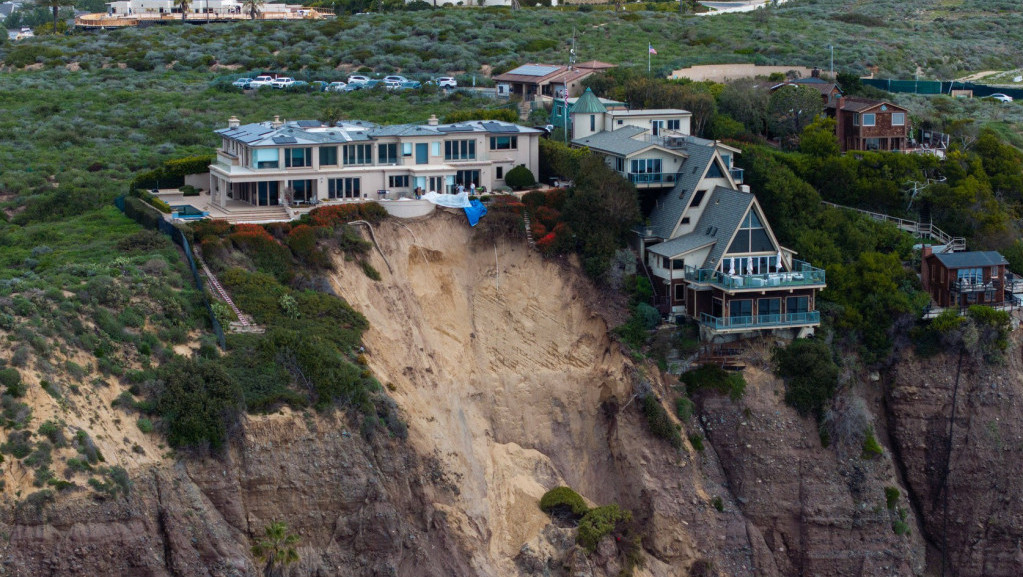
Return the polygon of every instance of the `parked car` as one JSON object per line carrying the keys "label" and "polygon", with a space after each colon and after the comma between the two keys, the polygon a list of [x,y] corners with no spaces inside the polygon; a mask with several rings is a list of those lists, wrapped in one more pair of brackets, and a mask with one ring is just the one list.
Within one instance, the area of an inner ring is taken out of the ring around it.
{"label": "parked car", "polygon": [[433,81],[438,87],[443,88],[457,88],[457,82],[455,78],[451,77],[439,77],[433,80]]}
{"label": "parked car", "polygon": [[310,83],[310,88],[314,91],[325,91],[330,84],[325,81],[314,81]]}
{"label": "parked car", "polygon": [[391,76],[386,76],[383,80],[384,83],[396,83],[400,84],[408,81],[408,79],[402,76],[398,75],[389,75]]}
{"label": "parked car", "polygon": [[231,83],[234,86],[243,89],[249,89],[251,84],[253,80],[252,78],[240,78]]}
{"label": "parked car", "polygon": [[402,84],[401,82],[393,81],[388,81],[384,80],[383,83],[384,87],[388,90],[397,90],[401,88]]}
{"label": "parked car", "polygon": [[249,88],[259,88],[263,87],[270,86],[274,79],[272,76],[266,75],[260,75],[253,79],[249,84]]}
{"label": "parked car", "polygon": [[349,83],[337,90],[343,92],[351,92],[356,91],[362,89],[366,87],[364,83]]}
{"label": "parked car", "polygon": [[353,84],[366,83],[370,81],[368,77],[360,75],[353,75],[348,77],[347,82],[349,85]]}
{"label": "parked car", "polygon": [[422,88],[422,83],[415,81],[407,81],[400,84],[399,89],[418,89]]}
{"label": "parked car", "polygon": [[1002,93],[996,93],[988,96],[987,98],[997,100],[1004,103],[1009,103],[1014,101],[1012,97]]}
{"label": "parked car", "polygon": [[345,82],[331,82],[325,89],[325,91],[338,92],[342,92],[347,85]]}
{"label": "parked car", "polygon": [[290,77],[278,77],[271,82],[271,86],[278,89],[287,88],[293,85],[295,81]]}

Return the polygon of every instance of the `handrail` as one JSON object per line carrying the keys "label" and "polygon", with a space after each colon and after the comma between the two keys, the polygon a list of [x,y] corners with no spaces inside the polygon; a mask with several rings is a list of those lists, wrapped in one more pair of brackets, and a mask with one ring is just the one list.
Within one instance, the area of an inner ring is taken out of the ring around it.
{"label": "handrail", "polygon": [[952,251],[965,250],[965,238],[952,236],[930,223],[923,223],[857,208],[824,201],[821,201],[823,205],[835,208],[855,211],[870,217],[875,220],[892,223],[901,230],[912,233],[921,237],[928,237],[950,247]]}

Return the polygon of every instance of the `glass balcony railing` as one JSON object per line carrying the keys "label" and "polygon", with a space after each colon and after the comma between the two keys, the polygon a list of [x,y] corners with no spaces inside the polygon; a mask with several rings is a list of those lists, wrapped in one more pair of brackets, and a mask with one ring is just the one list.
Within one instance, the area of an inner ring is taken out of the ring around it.
{"label": "glass balcony railing", "polygon": [[710,284],[729,290],[758,289],[780,287],[789,287],[826,284],[825,271],[810,265],[803,261],[793,260],[793,271],[770,272],[759,274],[730,274],[710,269],[696,269],[688,266],[684,272],[686,281]]}
{"label": "glass balcony railing", "polygon": [[673,173],[627,173],[628,179],[634,184],[674,184],[676,175]]}
{"label": "glass balcony railing", "polygon": [[701,314],[700,323],[714,330],[731,330],[779,328],[795,326],[820,325],[820,315],[819,311],[748,316],[716,317],[705,313]]}

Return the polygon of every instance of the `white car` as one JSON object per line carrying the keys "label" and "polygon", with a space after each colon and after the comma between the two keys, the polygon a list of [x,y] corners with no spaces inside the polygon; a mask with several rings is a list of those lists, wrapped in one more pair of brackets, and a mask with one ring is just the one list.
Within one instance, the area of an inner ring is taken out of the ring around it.
{"label": "white car", "polygon": [[294,79],[290,77],[278,77],[271,83],[271,87],[281,89],[289,87],[295,83]]}
{"label": "white car", "polygon": [[455,78],[451,77],[437,77],[434,81],[437,86],[441,88],[457,88],[457,82]]}
{"label": "white car", "polygon": [[1004,103],[1009,103],[1014,101],[1012,97],[1002,93],[996,93],[988,96],[988,98],[994,99]]}
{"label": "white car", "polygon": [[364,84],[370,81],[368,77],[360,75],[353,75],[348,77],[347,82],[348,85],[355,84]]}
{"label": "white car", "polygon": [[325,91],[342,92],[347,85],[345,82],[330,82],[325,89]]}
{"label": "white car", "polygon": [[249,88],[259,88],[267,86],[270,86],[274,79],[272,76],[266,75],[261,75],[251,80],[249,84]]}
{"label": "white car", "polygon": [[233,86],[244,89],[248,89],[253,79],[249,78],[239,78],[232,83]]}
{"label": "white car", "polygon": [[392,76],[387,76],[382,80],[386,84],[399,84],[399,85],[403,83],[408,82],[408,79],[402,76],[396,75],[390,75]]}

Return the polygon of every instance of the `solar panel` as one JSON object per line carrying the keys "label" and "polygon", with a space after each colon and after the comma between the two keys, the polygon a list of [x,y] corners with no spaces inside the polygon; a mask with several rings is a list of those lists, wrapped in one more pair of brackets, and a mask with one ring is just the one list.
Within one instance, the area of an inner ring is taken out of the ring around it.
{"label": "solar panel", "polygon": [[483,128],[492,133],[518,133],[518,127],[514,125],[508,125],[495,122],[483,122],[482,124]]}
{"label": "solar panel", "polygon": [[297,140],[293,137],[289,136],[276,136],[272,138],[272,139],[275,144],[296,144]]}
{"label": "solar panel", "polygon": [[299,120],[296,124],[301,127],[308,128],[320,127],[321,125],[320,121],[314,120]]}
{"label": "solar panel", "polygon": [[557,71],[561,68],[558,66],[549,66],[526,64],[528,65],[523,65],[508,72],[507,74],[542,77]]}

